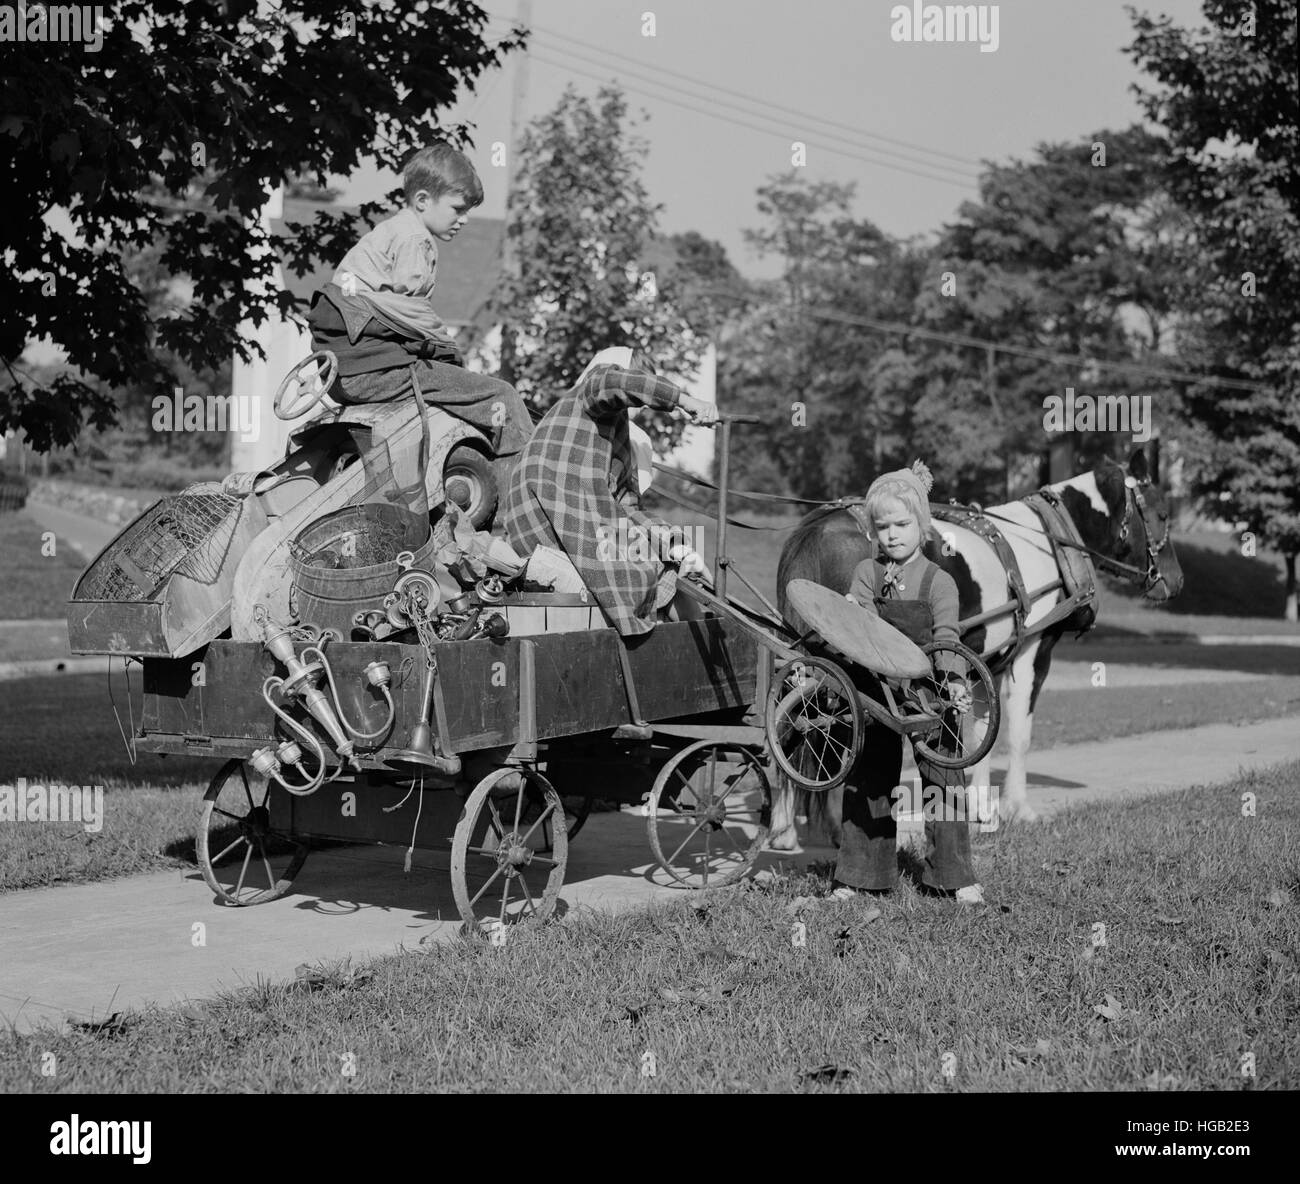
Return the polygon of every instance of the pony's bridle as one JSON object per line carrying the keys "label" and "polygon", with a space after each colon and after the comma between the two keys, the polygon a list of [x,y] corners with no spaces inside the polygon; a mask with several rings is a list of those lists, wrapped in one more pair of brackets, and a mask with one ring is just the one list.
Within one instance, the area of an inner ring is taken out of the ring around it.
{"label": "pony's bridle", "polygon": [[1170,537],[1170,524],[1166,517],[1163,533],[1158,543],[1152,545],[1153,534],[1147,512],[1147,505],[1142,490],[1152,484],[1148,481],[1129,476],[1124,479],[1126,491],[1124,513],[1118,532],[1118,540],[1122,543],[1128,540],[1130,519],[1135,511],[1143,530],[1147,563],[1146,571],[1138,567],[1106,556],[1094,555],[1100,566],[1124,575],[1143,580],[1144,594],[1164,579],[1158,567],[1158,557],[1168,544]]}

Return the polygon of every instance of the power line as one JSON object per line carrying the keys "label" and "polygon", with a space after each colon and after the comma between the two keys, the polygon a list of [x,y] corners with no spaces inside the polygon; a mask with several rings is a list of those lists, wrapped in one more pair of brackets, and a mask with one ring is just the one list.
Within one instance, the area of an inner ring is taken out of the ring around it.
{"label": "power line", "polygon": [[[1004,344],[983,338],[922,328],[906,324],[840,313],[834,310],[814,307],[805,309],[804,314],[815,319],[973,348],[987,349],[1064,366],[1091,367],[1215,387],[1273,393],[1273,388],[1267,384],[1250,380],[1223,379],[1213,376],[1146,366],[1139,363],[1110,361]],[[703,290],[700,294],[747,302],[750,298],[723,290]]]}
{"label": "power line", "polygon": [[[745,100],[752,106],[771,107],[771,111],[747,109],[738,104],[707,94],[697,94],[670,83],[662,82],[652,76],[622,67],[618,77],[630,76],[699,102],[727,107],[753,118],[769,119],[796,129],[796,134],[802,136],[806,124],[791,116],[775,105],[752,99]],[[860,142],[858,137],[828,132],[821,126],[828,121],[817,119],[814,123],[819,135],[846,143],[859,150],[891,156],[928,169],[946,172],[970,181],[978,180],[979,172],[955,168],[892,150]],[[605,65],[602,61],[567,48],[544,45],[547,50],[564,54],[598,67]],[[697,87],[707,87],[712,84],[696,82]],[[656,73],[677,73],[655,69]]]}
{"label": "power line", "polygon": [[718,91],[760,106],[765,106],[819,125],[839,128],[857,137],[877,140],[918,152],[943,158],[964,165],[982,166],[980,161],[865,130],[848,124],[811,113],[784,107],[730,88],[661,66],[647,66],[637,58],[631,57],[533,23],[530,30],[589,49],[605,57],[615,57],[691,83],[697,86]]}
{"label": "power line", "polygon": [[[867,164],[902,172],[938,183],[953,185],[969,191],[972,187],[971,181],[960,181],[947,177],[926,173],[901,165],[864,156],[803,135],[802,142],[830,152]],[[772,127],[765,127],[700,107],[669,96],[661,95],[634,85],[623,83],[625,89],[652,99],[682,107],[696,114],[700,114],[768,135],[774,134]],[[610,77],[597,74],[568,63],[548,58],[537,52],[529,51],[533,58],[555,68],[602,82],[610,81]]]}

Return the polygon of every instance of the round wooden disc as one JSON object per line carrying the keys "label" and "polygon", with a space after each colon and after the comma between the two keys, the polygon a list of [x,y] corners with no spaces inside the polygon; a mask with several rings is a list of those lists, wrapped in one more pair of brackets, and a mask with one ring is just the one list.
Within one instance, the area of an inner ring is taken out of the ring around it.
{"label": "round wooden disc", "polygon": [[787,596],[800,616],[827,643],[853,661],[879,675],[898,678],[922,677],[931,673],[931,663],[925,653],[904,634],[883,620],[873,611],[849,601],[829,588],[806,579],[793,579],[787,585]]}

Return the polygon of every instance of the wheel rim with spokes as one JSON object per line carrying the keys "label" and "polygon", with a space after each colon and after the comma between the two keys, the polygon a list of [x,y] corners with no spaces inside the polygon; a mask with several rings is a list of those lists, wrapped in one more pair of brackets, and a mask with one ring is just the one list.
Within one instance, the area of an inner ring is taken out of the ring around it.
{"label": "wheel rim with spokes", "polygon": [[[1000,701],[991,674],[976,654],[960,643],[940,642],[923,647],[936,670],[931,675],[911,680],[904,694],[904,704],[936,717],[935,728],[914,735],[916,753],[939,767],[954,769],[966,768],[980,761],[994,746],[1000,723]],[[942,668],[956,658],[966,666],[966,682],[972,698],[971,708],[963,712],[952,706],[949,686]]]}
{"label": "wheel rim with spokes", "polygon": [[310,852],[308,845],[283,828],[274,825],[270,781],[251,768],[246,761],[237,759],[227,762],[214,777],[205,796],[196,842],[196,855],[204,880],[222,903],[244,908],[277,899],[288,891]]}
{"label": "wheel rim with spokes", "polygon": [[650,845],[660,866],[677,882],[698,889],[723,887],[741,878],[753,864],[769,832],[771,813],[770,785],[761,762],[746,746],[702,740],[683,749],[663,766],[649,795],[647,827]]}
{"label": "wheel rim with spokes", "polygon": [[777,766],[802,789],[825,791],[845,781],[856,760],[862,738],[863,718],[857,691],[846,673],[834,663],[816,656],[789,661],[774,674],[768,698],[765,719],[768,744]]}
{"label": "wheel rim with spokes", "polygon": [[[470,792],[453,837],[451,871],[453,895],[465,925],[473,931],[492,921],[504,925],[542,922],[550,916],[557,903],[567,861],[567,833],[563,803],[550,783],[534,770],[503,768],[488,775]],[[526,819],[530,799],[540,798],[543,806]]]}

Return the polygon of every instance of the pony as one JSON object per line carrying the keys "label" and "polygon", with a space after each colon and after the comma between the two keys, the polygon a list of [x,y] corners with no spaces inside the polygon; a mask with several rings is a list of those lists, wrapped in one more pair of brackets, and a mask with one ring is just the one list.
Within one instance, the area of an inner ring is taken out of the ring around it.
{"label": "pony", "polygon": [[[1026,799],[1026,763],[1032,737],[1033,715],[1057,641],[1066,633],[1090,627],[1096,602],[1084,591],[1070,599],[1082,555],[1089,555],[1097,566],[1141,584],[1144,597],[1154,601],[1170,600],[1182,590],[1183,576],[1170,537],[1168,500],[1149,470],[1144,451],[1134,450],[1126,466],[1106,458],[1091,472],[1045,487],[1038,495],[968,514],[945,514],[947,507],[933,506],[935,520],[923,553],[951,575],[957,584],[963,643],[985,658],[997,685],[1009,747],[1009,767],[996,805],[1001,817],[1031,822],[1037,816]],[[800,636],[808,629],[786,599],[788,581],[803,577],[845,594],[856,566],[872,554],[872,542],[850,507],[835,504],[812,511],[794,530],[783,549],[778,566],[778,607],[786,623]],[[769,847],[789,851],[797,846],[794,817],[801,804],[810,809],[810,819],[828,823],[832,839],[838,840],[841,790],[805,796],[780,777],[775,787]],[[999,529],[1019,568],[1019,588],[991,539],[990,521]],[[974,767],[969,783],[990,795],[990,754]],[[1043,502],[1050,501],[1069,519],[1065,522]]]}

